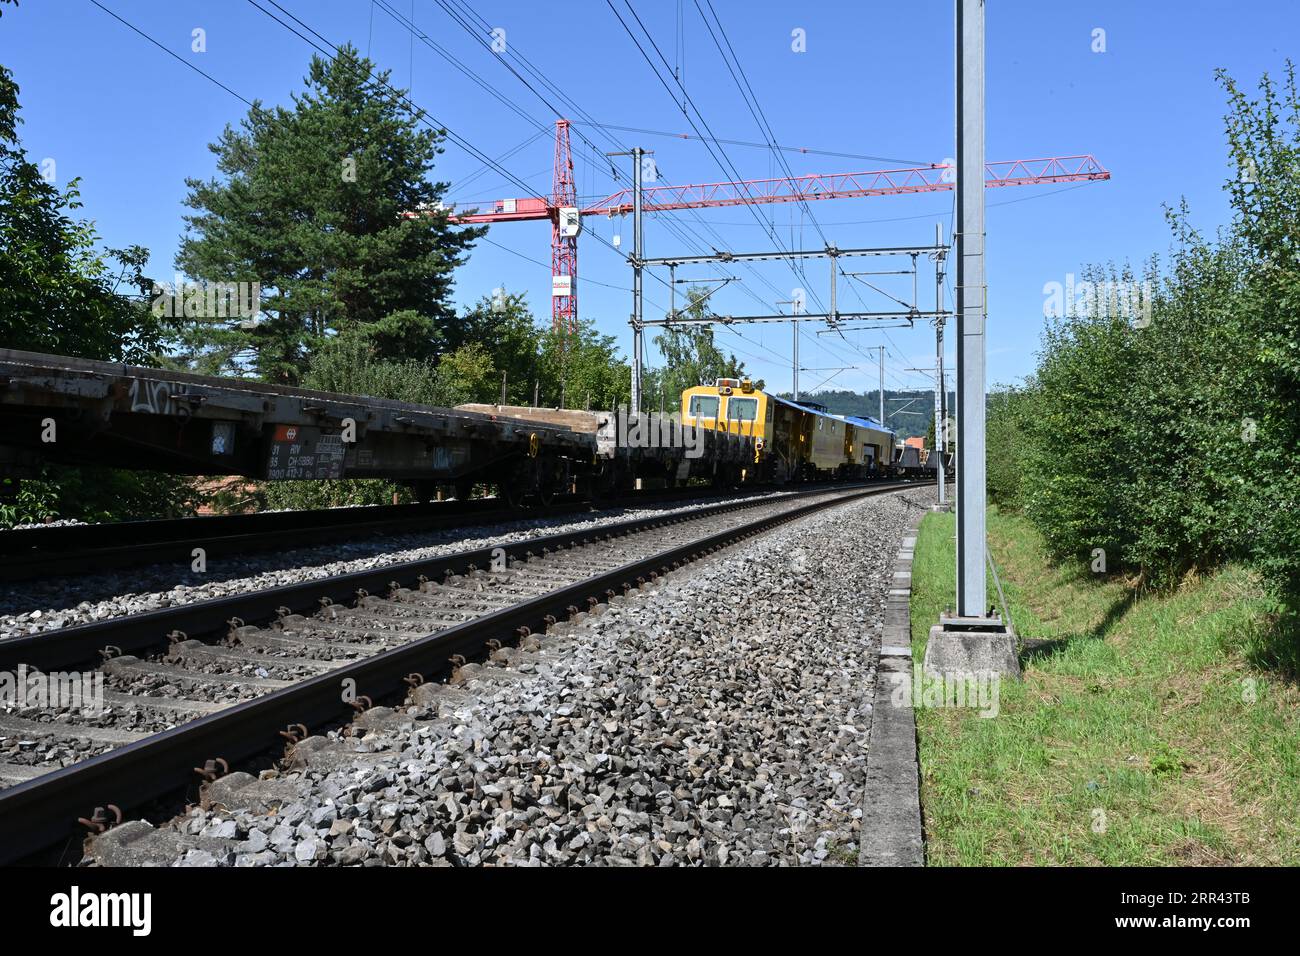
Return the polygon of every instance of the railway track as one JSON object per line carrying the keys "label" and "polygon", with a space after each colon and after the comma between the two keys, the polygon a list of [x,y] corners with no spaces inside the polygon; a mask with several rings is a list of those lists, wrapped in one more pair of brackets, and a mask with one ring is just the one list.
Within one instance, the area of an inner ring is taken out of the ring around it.
{"label": "railway track", "polygon": [[[536,515],[553,516],[584,513],[609,508],[642,506],[709,496],[708,487],[671,490],[649,490],[595,502],[576,495],[558,497],[542,511],[512,508],[496,498],[400,505],[371,506],[43,527],[0,531],[0,581],[82,573],[88,568],[118,568],[168,562],[190,563],[195,548],[202,548],[207,558],[249,554],[347,538],[357,539],[372,535],[447,529],[505,522]],[[734,489],[715,492],[735,494]]]}
{"label": "railway track", "polygon": [[0,814],[0,862],[10,862],[74,837],[79,821],[111,818],[109,807],[129,809],[193,785],[196,768],[207,774],[305,737],[311,727],[338,726],[351,710],[399,697],[414,684],[447,675],[453,667],[535,637],[557,620],[582,614],[685,563],[755,534],[827,507],[909,486],[896,484],[809,490],[790,496],[705,506],[693,512],[647,518],[202,602],[0,642],[0,672],[51,675],[88,667],[104,689],[102,714],[47,709],[0,716]]}

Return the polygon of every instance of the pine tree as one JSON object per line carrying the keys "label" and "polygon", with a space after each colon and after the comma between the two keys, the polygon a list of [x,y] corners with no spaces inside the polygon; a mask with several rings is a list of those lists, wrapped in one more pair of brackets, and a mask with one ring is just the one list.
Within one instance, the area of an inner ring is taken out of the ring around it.
{"label": "pine tree", "polygon": [[335,335],[361,337],[379,358],[428,359],[441,353],[440,330],[455,319],[450,300],[454,271],[483,229],[456,229],[439,206],[448,184],[428,180],[444,134],[421,124],[404,94],[390,86],[388,71],[379,72],[349,45],[334,60],[313,57],[302,93],[294,96],[292,108],[253,106],[237,130],[228,126],[211,149],[216,155],[219,178],[187,181],[191,209],[176,266],[191,277],[208,281],[261,283],[261,314],[256,322],[244,317],[187,317],[179,337],[191,360],[229,372],[252,372],[269,381],[297,382],[315,350]]}

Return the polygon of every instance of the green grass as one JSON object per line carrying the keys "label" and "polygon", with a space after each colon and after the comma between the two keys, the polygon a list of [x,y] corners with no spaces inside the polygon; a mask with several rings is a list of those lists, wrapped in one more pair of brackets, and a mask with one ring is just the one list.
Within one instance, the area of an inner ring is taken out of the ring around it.
{"label": "green grass", "polygon": [[[1052,567],[1046,562],[1038,535],[1025,519],[989,510],[989,539],[1016,630],[1023,641],[1024,682],[1002,682],[998,717],[981,718],[972,710],[934,708],[917,710],[928,861],[940,865],[1049,865],[1300,864],[1300,691],[1282,675],[1254,669],[1247,663],[1268,634],[1264,596],[1255,576],[1238,566],[1189,580],[1172,595],[1141,595],[1122,580],[1100,578],[1081,568]],[[919,665],[929,627],[952,601],[954,565],[953,515],[929,514],[921,524],[913,569],[912,646]]]}

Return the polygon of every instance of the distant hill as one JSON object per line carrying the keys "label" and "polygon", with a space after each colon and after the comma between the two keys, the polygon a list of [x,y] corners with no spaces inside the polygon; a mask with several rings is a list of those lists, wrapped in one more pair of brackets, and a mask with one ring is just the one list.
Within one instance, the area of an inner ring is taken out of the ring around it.
{"label": "distant hill", "polygon": [[[926,436],[933,420],[934,390],[895,390],[885,389],[886,425],[896,431],[901,438]],[[845,390],[828,390],[809,395],[801,395],[801,399],[824,405],[832,414],[878,417],[879,407],[879,390],[862,393]],[[955,407],[955,392],[948,392],[948,413],[952,417]],[[790,392],[776,393],[787,400],[791,397]]]}

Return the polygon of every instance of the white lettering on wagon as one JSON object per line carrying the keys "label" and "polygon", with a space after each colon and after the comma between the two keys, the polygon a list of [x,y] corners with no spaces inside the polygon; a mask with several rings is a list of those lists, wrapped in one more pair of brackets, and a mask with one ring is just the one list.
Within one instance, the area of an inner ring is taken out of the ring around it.
{"label": "white lettering on wagon", "polygon": [[131,412],[143,411],[153,414],[173,414],[177,409],[176,403],[172,400],[170,383],[163,381],[143,381],[139,379],[132,379],[129,394]]}

